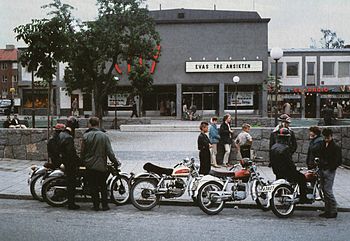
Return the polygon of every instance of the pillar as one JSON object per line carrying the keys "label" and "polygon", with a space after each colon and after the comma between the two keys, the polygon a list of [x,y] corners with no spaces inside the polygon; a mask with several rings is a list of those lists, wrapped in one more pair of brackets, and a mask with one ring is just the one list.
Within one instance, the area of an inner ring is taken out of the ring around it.
{"label": "pillar", "polygon": [[179,83],[177,84],[176,85],[176,118],[178,119],[182,119],[182,85],[183,84]]}
{"label": "pillar", "polygon": [[221,118],[224,114],[224,108],[225,104],[224,106],[225,100],[225,87],[224,83],[220,83],[219,86],[219,115]]}

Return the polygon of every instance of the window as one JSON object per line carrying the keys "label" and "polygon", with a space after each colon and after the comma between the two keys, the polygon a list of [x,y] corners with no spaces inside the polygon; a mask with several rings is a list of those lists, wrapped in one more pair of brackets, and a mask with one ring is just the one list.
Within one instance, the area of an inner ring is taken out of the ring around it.
{"label": "window", "polygon": [[3,83],[7,82],[7,76],[3,75],[5,76],[2,76],[2,82],[5,82]]}
{"label": "window", "polygon": [[12,63],[12,69],[17,69],[18,68],[18,64],[16,63]]}
{"label": "window", "polygon": [[7,89],[2,89],[2,95],[5,96],[9,93],[8,92]]}
{"label": "window", "polygon": [[349,77],[350,75],[350,62],[339,62],[338,71],[338,77]]}
{"label": "window", "polygon": [[313,62],[308,62],[307,65],[307,75],[315,75],[315,63]]}
{"label": "window", "polygon": [[12,82],[17,82],[17,75],[13,75],[12,78]]}
{"label": "window", "polygon": [[3,70],[7,69],[7,63],[2,63],[2,68]]}
{"label": "window", "polygon": [[300,75],[298,73],[298,67],[299,63],[297,62],[290,62],[288,63],[287,64],[287,76],[296,76]]}
{"label": "window", "polygon": [[[283,68],[283,63],[278,63],[278,76],[282,76]],[[270,74],[271,76],[275,76],[275,69],[276,65],[273,61],[271,64],[271,70]]]}
{"label": "window", "polygon": [[334,71],[334,67],[335,63],[333,62],[323,62],[323,76],[335,76]]}

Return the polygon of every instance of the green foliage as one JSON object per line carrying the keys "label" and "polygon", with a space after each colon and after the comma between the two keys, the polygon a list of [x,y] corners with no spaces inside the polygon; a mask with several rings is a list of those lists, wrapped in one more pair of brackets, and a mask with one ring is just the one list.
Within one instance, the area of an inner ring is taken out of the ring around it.
{"label": "green foliage", "polygon": [[332,49],[343,48],[344,48],[344,40],[337,36],[336,32],[334,32],[329,29],[321,29],[321,32],[323,36],[321,39],[322,48]]}

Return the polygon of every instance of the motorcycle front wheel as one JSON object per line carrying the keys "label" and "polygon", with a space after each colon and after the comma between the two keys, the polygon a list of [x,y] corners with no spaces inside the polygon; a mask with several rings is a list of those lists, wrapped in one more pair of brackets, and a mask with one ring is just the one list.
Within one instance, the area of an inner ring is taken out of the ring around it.
{"label": "motorcycle front wheel", "polygon": [[46,179],[42,187],[42,196],[44,201],[50,205],[54,207],[61,207],[67,204],[68,200],[67,193],[67,188],[66,181],[64,177],[54,177]]}
{"label": "motorcycle front wheel", "polygon": [[113,181],[111,185],[111,201],[117,205],[125,204],[129,199],[130,190],[129,183],[129,178],[125,176],[117,176]]}
{"label": "motorcycle front wheel", "polygon": [[157,180],[153,178],[142,178],[140,179],[136,179],[133,183],[130,190],[130,199],[133,205],[138,209],[142,211],[145,211],[150,210],[156,206],[159,201],[159,197],[155,193],[157,186]]}
{"label": "motorcycle front wheel", "polygon": [[212,192],[222,191],[223,187],[222,184],[215,182],[209,182],[202,185],[198,192],[197,198],[197,202],[201,210],[205,212],[206,214],[210,215],[214,215],[219,213],[223,210],[225,202],[221,200],[217,194]]}
{"label": "motorcycle front wheel", "polygon": [[34,199],[42,202],[43,200],[41,193],[43,181],[44,181],[43,178],[45,175],[45,173],[41,173],[41,174],[34,175],[34,177],[32,177],[32,179],[30,183],[30,190],[31,194]]}
{"label": "motorcycle front wheel", "polygon": [[265,192],[261,192],[264,185],[267,185],[261,181],[262,182],[257,181],[256,184],[256,190],[255,190],[257,195],[257,199],[255,200],[257,205],[260,209],[264,211],[268,211],[270,209],[266,206],[268,206],[268,200],[267,193]]}
{"label": "motorcycle front wheel", "polygon": [[271,204],[271,208],[273,212],[277,217],[281,218],[285,218],[289,217],[293,214],[295,207],[294,201],[293,198],[293,190],[291,186],[284,184],[280,184],[282,185],[277,186],[272,193]]}

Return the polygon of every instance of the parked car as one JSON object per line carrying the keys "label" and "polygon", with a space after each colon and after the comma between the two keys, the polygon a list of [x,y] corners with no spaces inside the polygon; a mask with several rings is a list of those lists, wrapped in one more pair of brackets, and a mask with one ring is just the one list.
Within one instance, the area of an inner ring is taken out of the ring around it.
{"label": "parked car", "polygon": [[11,100],[9,99],[0,99],[0,114],[2,114],[9,115],[10,113],[11,104]]}

